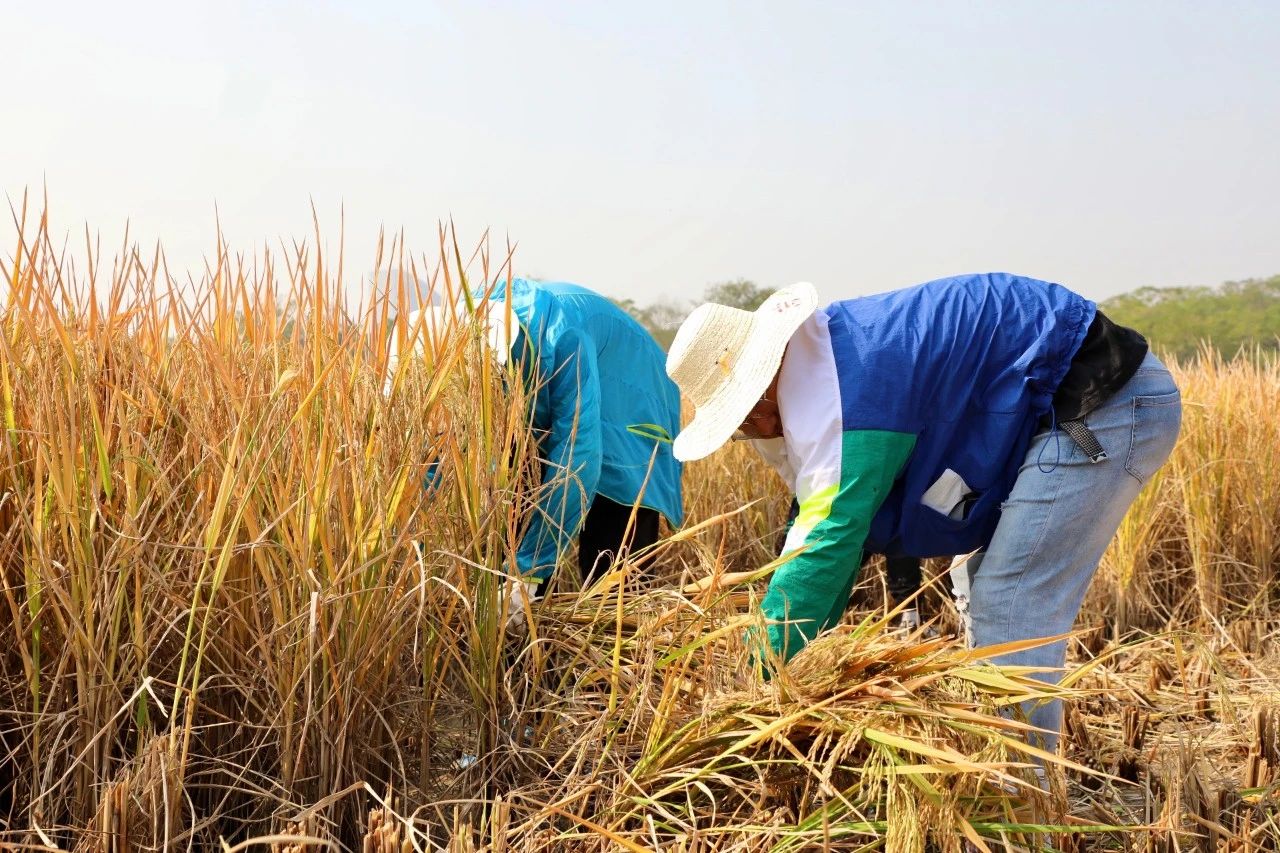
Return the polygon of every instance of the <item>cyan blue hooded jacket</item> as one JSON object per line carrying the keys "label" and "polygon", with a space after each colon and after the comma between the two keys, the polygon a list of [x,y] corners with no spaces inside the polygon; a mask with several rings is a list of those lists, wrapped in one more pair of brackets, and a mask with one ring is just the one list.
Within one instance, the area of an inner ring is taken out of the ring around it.
{"label": "cyan blue hooded jacket", "polygon": [[[520,327],[511,348],[513,362],[520,365],[529,388],[533,391],[531,421],[544,465],[542,494],[517,553],[517,566],[521,574],[545,580],[578,532],[594,498],[599,495],[623,505],[636,504],[660,512],[674,528],[682,523],[681,464],[672,456],[671,444],[680,426],[680,399],[678,389],[665,373],[665,354],[643,327],[607,298],[575,284],[515,279],[510,283],[510,308]],[[507,284],[500,281],[489,298],[499,302],[506,300]]]}

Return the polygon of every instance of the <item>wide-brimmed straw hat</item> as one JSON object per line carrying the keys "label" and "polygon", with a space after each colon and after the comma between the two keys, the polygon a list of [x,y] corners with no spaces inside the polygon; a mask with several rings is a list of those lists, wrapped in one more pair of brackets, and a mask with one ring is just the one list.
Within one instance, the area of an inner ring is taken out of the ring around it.
{"label": "wide-brimmed straw hat", "polygon": [[712,303],[697,307],[681,325],[669,350],[666,366],[668,374],[696,409],[694,419],[680,431],[672,450],[677,460],[690,461],[707,456],[729,440],[765,392],[778,370],[789,339],[818,306],[817,290],[805,281],[776,291],[754,312]]}
{"label": "wide-brimmed straw hat", "polygon": [[428,305],[411,312],[406,318],[408,333],[407,356],[398,349],[396,337],[392,336],[387,373],[383,388],[384,396],[391,393],[394,378],[401,358],[414,357],[432,362],[439,354],[440,348],[449,340],[464,341],[463,331],[469,322],[479,322],[483,328],[483,349],[491,355],[500,366],[508,362],[511,345],[518,327],[513,316],[509,327],[502,304],[484,303],[475,315],[471,315],[462,307],[453,308],[440,305]]}
{"label": "wide-brimmed straw hat", "polygon": [[[425,306],[411,313],[406,319],[414,354],[420,357],[425,356],[428,342],[434,352],[440,341],[460,334],[461,330],[471,322],[479,322],[484,330],[483,339],[499,364],[505,364],[508,358],[514,331],[508,327],[506,314],[501,303],[482,302],[474,315],[469,314],[463,306],[449,307],[442,305]],[[517,325],[516,319],[511,317],[512,327]]]}

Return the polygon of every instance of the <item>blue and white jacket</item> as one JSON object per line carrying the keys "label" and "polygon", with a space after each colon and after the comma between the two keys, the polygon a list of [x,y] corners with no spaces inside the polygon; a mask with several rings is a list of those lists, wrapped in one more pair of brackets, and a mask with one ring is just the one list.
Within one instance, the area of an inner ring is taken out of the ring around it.
{"label": "blue and white jacket", "polygon": [[924,557],[966,553],[989,543],[1040,418],[1050,411],[1053,397],[1097,312],[1095,304],[1057,284],[1001,273],[945,278],[897,291],[833,303],[815,312],[791,338],[779,375],[778,402],[785,436],[761,447],[792,486],[801,505],[784,550],[804,549],[775,573],[763,603],[772,646],[788,657],[841,617],[864,551]]}

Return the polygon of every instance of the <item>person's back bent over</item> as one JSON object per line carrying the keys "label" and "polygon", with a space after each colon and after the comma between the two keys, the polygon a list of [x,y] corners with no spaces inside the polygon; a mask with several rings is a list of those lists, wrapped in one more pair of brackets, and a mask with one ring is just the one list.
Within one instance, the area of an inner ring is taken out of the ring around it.
{"label": "person's back bent over", "polygon": [[[539,499],[516,554],[517,569],[524,580],[539,584],[549,578],[560,557],[577,537],[581,579],[585,586],[610,565],[624,547],[634,552],[658,541],[660,515],[674,528],[682,522],[681,464],[672,454],[672,441],[679,429],[680,403],[678,390],[664,371],[665,354],[640,324],[608,299],[579,285],[515,279],[509,285],[510,308],[516,327],[507,332],[511,354],[532,393],[531,422],[542,463],[542,481]],[[509,287],[501,281],[490,292],[489,322],[501,322]]]}

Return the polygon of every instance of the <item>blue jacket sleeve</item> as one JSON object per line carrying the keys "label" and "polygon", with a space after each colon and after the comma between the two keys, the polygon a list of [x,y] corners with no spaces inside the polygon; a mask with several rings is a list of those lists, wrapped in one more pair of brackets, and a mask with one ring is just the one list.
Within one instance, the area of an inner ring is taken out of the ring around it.
{"label": "blue jacket sleeve", "polygon": [[540,444],[544,467],[539,499],[517,553],[516,562],[521,574],[543,580],[550,576],[558,561],[580,529],[585,514],[595,496],[601,471],[602,441],[599,378],[594,347],[578,330],[569,328],[556,340],[554,357],[549,374],[539,378],[544,383],[537,393],[548,395],[551,423]]}

